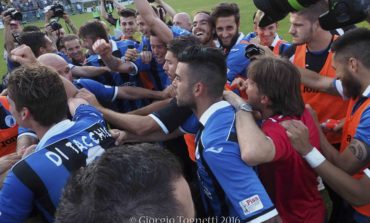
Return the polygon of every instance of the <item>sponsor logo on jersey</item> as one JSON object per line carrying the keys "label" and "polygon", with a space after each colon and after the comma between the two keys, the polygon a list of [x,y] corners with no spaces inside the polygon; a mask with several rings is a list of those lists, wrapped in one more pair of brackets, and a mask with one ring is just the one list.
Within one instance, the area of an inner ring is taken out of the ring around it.
{"label": "sponsor logo on jersey", "polygon": [[263,209],[263,205],[261,200],[258,195],[254,195],[250,197],[243,200],[239,202],[239,204],[243,211],[245,215],[248,215],[257,211]]}

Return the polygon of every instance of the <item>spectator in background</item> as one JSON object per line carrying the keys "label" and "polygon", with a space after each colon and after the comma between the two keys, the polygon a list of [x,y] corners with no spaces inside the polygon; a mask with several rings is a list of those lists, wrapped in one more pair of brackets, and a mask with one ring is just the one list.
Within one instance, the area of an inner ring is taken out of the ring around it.
{"label": "spectator in background", "polygon": [[190,32],[191,32],[192,28],[192,26],[191,19],[189,14],[185,12],[181,12],[176,14],[175,14],[173,18],[173,25],[179,26],[180,27]]}

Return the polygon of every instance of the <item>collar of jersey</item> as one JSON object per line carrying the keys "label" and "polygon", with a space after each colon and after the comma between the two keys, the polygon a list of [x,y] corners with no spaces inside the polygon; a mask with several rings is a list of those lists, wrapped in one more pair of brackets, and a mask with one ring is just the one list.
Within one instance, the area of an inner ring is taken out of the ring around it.
{"label": "collar of jersey", "polygon": [[361,94],[365,97],[370,98],[370,85],[368,85],[364,92]]}
{"label": "collar of jersey", "polygon": [[281,40],[281,39],[277,33],[275,33],[275,36],[273,42],[271,44],[272,47],[275,47],[279,40]]}
{"label": "collar of jersey", "polygon": [[45,148],[45,145],[44,145],[47,141],[48,140],[54,136],[63,132],[73,126],[73,124],[75,123],[68,119],[66,119],[56,124],[47,131],[38,144],[35,150],[37,151],[43,148]]}
{"label": "collar of jersey", "polygon": [[213,104],[201,115],[200,120],[199,118],[201,124],[204,126],[206,125],[206,123],[208,120],[212,115],[212,114],[221,109],[227,107],[231,105],[226,101],[220,101],[218,102]]}

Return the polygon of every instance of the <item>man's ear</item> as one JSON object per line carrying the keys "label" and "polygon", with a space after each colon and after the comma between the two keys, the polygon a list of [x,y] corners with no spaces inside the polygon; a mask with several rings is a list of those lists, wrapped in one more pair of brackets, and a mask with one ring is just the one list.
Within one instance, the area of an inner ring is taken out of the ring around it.
{"label": "man's ear", "polygon": [[200,82],[198,82],[194,84],[193,89],[193,93],[195,97],[196,95],[196,97],[201,95],[204,94],[206,86],[202,83]]}
{"label": "man's ear", "polygon": [[23,120],[24,120],[30,116],[30,112],[28,108],[23,107],[20,112],[21,118]]}
{"label": "man's ear", "polygon": [[270,105],[271,101],[270,100],[266,95],[262,95],[260,101],[261,104],[266,105]]}
{"label": "man's ear", "polygon": [[348,69],[352,71],[353,73],[357,73],[358,71],[359,62],[356,58],[350,57],[348,61]]}

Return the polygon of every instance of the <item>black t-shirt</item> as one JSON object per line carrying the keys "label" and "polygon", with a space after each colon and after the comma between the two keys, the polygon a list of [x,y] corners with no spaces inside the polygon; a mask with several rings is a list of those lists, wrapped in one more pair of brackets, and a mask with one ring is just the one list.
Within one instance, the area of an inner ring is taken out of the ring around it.
{"label": "black t-shirt", "polygon": [[[333,41],[333,38],[332,40],[326,49],[322,51],[318,52],[310,52],[307,47],[306,52],[306,64],[305,68],[316,72],[319,73],[324,65],[327,59],[330,48]],[[295,53],[296,49],[296,45],[292,45],[281,53],[281,56],[288,58],[291,58]]]}
{"label": "black t-shirt", "polygon": [[168,132],[172,132],[185,122],[192,114],[193,113],[191,109],[187,107],[178,106],[177,103],[176,99],[174,97],[167,106],[157,111],[152,113],[151,115],[156,117],[158,119],[155,121],[159,121],[162,123],[158,123],[162,128],[163,130],[163,127],[167,128]]}

